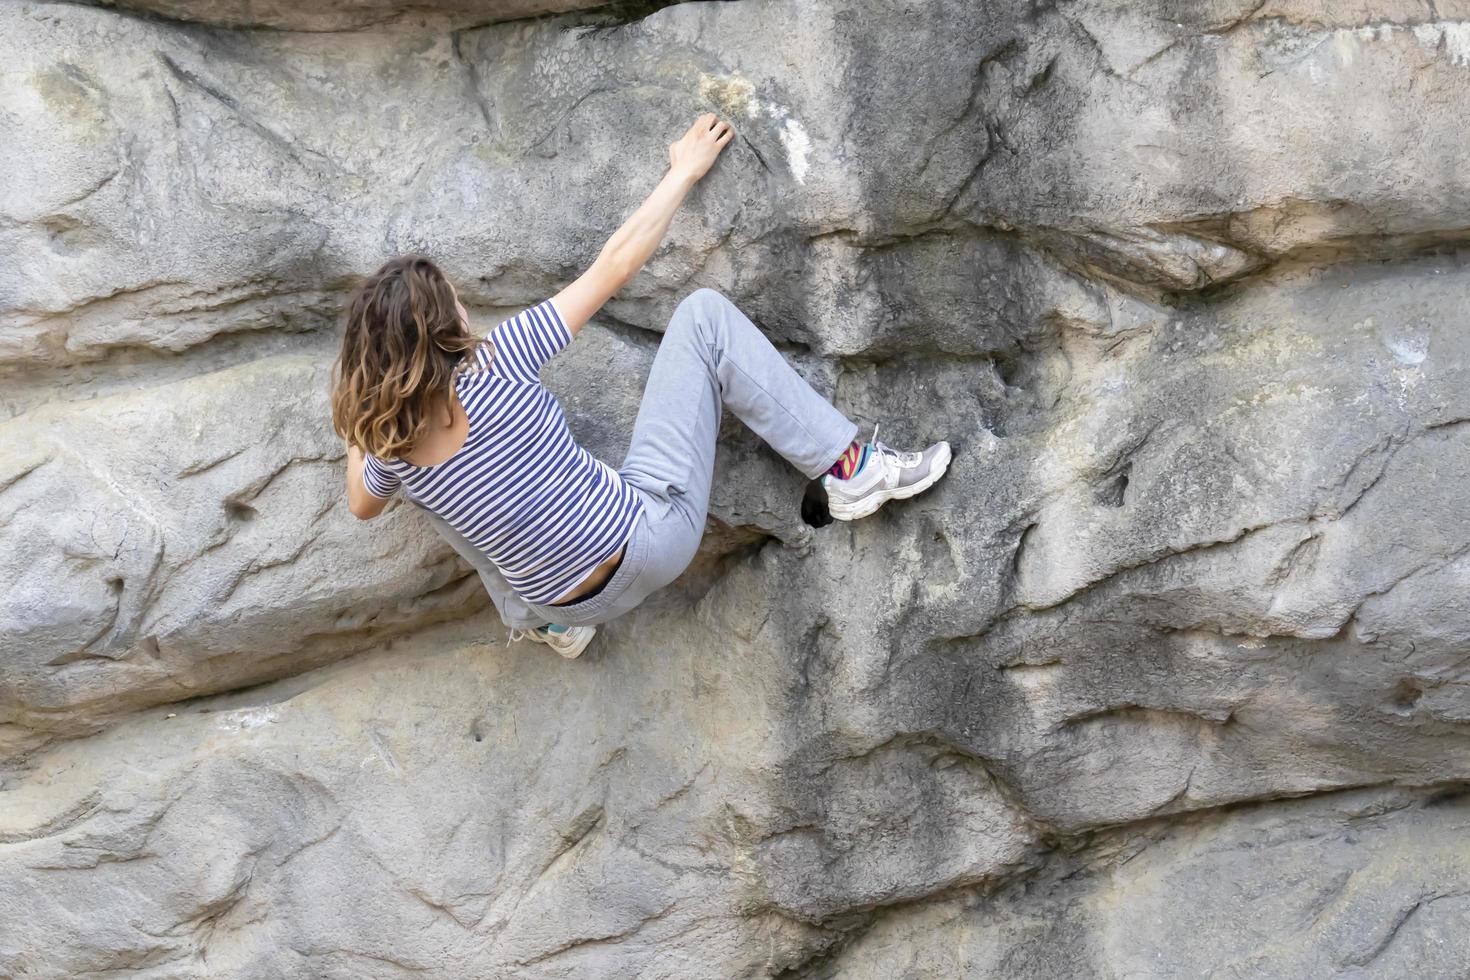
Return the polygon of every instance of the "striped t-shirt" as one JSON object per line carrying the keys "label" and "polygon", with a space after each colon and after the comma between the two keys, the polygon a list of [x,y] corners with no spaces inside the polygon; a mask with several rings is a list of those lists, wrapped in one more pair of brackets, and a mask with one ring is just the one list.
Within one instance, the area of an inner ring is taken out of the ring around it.
{"label": "striped t-shirt", "polygon": [[485,554],[502,572],[508,584],[529,603],[547,603],[564,595],[625,544],[642,509],[642,502],[616,471],[575,443],[556,398],[540,383],[539,372],[547,360],[570,343],[572,337],[549,298],[498,325],[490,332],[494,355],[482,345],[473,353],[476,365],[457,376],[455,387],[470,424],[465,444],[447,460],[427,467],[365,455],[364,481],[369,493],[388,498],[401,485],[413,500],[436,513]]}

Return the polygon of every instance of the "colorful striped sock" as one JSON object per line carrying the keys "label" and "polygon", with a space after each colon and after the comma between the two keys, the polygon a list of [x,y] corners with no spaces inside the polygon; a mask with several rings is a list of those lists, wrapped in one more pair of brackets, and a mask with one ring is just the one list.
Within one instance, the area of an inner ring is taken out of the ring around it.
{"label": "colorful striped sock", "polygon": [[854,440],[828,471],[828,473],[838,479],[847,480],[860,471],[867,460],[869,453],[869,445],[865,442]]}

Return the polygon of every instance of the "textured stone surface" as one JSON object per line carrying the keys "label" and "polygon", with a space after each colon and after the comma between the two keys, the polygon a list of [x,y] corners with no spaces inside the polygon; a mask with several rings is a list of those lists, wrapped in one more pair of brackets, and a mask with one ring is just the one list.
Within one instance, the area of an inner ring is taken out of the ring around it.
{"label": "textured stone surface", "polygon": [[497,22],[596,7],[605,4],[608,0],[312,0],[306,3],[283,0],[82,0],[126,12],[135,12],[184,21],[236,28],[267,28],[307,31],[340,31],[387,27],[426,20],[456,26],[484,25]]}
{"label": "textured stone surface", "polygon": [[475,609],[479,588],[417,522],[397,521],[389,534],[364,538],[341,497],[342,445],[320,424],[327,376],[319,362],[299,356],[270,359],[151,390],[142,397],[112,396],[82,402],[61,413],[41,408],[3,424],[3,504],[6,604],[0,635],[9,654],[0,691],[0,734],[32,729],[72,733],[139,706],[265,679],[307,665],[350,637]]}
{"label": "textured stone surface", "polygon": [[[1470,270],[1466,261],[1470,4],[1131,0],[888,5],[737,0],[471,26],[443,5],[340,35],[189,25],[81,5],[16,3],[0,7],[0,248],[0,563],[0,974],[26,976],[1080,976],[1463,976],[1470,914],[1464,859],[1470,557]],[[810,530],[796,516],[802,481],[734,423],[723,434],[707,547],[679,586],[606,630],[580,661],[510,646],[473,577],[408,504],[364,525],[343,513],[340,451],[325,418],[333,316],[350,279],[399,250],[427,249],[451,272],[480,327],[552,293],[579,271],[662,172],[669,140],[707,107],[732,117],[740,134],[676,218],[665,246],[548,372],[580,436],[606,460],[619,460],[660,330],[680,297],[705,284],[729,294],[845,411],[897,444],[949,437],[957,458],[940,488],[861,523]],[[352,19],[388,7],[296,4],[290,14]],[[265,25],[272,6],[236,7],[241,22]]]}
{"label": "textured stone surface", "polygon": [[[1234,820],[1204,819],[1151,828],[1127,839],[1107,838],[1023,887],[1009,888],[982,901],[970,896],[894,912],[812,976],[867,978],[903,976],[1245,976],[1458,977],[1466,975],[1464,922],[1470,911],[1463,835],[1470,815],[1462,791],[1425,795],[1358,792],[1246,809]],[[1185,896],[1210,895],[1211,902],[1184,902]]]}

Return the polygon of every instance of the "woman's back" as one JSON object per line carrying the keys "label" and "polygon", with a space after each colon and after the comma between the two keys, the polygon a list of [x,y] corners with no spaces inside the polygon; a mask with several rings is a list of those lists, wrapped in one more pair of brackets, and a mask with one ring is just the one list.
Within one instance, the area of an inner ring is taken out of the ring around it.
{"label": "woman's back", "polygon": [[473,352],[474,366],[456,376],[455,387],[469,424],[463,447],[441,463],[418,466],[402,460],[365,459],[364,483],[373,495],[386,498],[401,485],[411,498],[440,516],[499,567],[511,587],[530,603],[549,603],[579,583],[625,543],[642,509],[641,500],[615,471],[574,442],[556,398],[540,383],[539,372],[547,360],[571,342],[571,335],[549,298],[492,329],[493,355],[482,345]]}

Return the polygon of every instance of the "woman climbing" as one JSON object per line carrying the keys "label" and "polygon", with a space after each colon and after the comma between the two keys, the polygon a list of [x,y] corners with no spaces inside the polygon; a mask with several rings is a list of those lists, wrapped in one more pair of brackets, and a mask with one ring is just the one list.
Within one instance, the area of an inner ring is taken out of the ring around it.
{"label": "woman climbing", "polygon": [[453,287],[427,257],[409,256],[391,260],[357,289],[348,302],[332,397],[333,425],[348,447],[347,495],[352,513],[363,520],[375,517],[400,486],[478,572],[511,635],[546,643],[566,658],[580,655],[601,623],[627,612],[677,577],[692,560],[703,534],[722,408],[727,407],[808,478],[821,478],[832,517],[848,521],[871,514],[888,500],[913,496],[936,483],[950,462],[949,444],[940,441],[921,452],[898,452],[875,440],[858,441],[858,427],[809,387],[741,311],[715,290],[698,288],[678,304],[655,356],[625,459],[616,471],[574,442],[556,399],[540,384],[539,371],[642,266],[659,244],[682,200],[734,136],[730,124],[707,112],[669,148],[670,167],[654,191],[608,241],[588,270],[563,290],[496,326],[487,337],[476,336]]}

